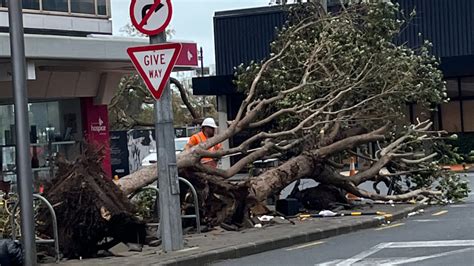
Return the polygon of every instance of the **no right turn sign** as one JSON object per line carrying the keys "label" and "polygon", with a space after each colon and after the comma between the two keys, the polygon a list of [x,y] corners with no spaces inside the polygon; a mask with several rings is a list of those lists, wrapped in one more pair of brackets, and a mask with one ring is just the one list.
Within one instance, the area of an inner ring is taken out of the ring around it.
{"label": "no right turn sign", "polygon": [[130,15],[132,23],[139,31],[145,34],[150,35],[156,35],[164,31],[170,22],[172,15],[172,9],[171,0],[132,0],[130,7]]}

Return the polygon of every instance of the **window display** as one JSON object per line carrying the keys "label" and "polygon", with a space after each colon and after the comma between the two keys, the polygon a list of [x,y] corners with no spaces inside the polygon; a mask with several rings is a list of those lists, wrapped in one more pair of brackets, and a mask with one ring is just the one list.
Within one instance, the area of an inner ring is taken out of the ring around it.
{"label": "window display", "polygon": [[[33,174],[34,182],[42,182],[42,180],[49,180],[54,174],[54,158],[59,153],[63,155],[67,158],[78,153],[78,148],[73,133],[78,133],[78,128],[76,116],[79,115],[79,99],[75,100],[69,100],[46,102],[29,103],[28,106],[30,129],[30,142],[31,166],[33,170]],[[15,114],[13,105],[0,105],[0,164],[2,168],[2,181],[16,183],[16,155],[15,147],[16,139],[14,115]],[[77,136],[77,140],[82,136]]]}

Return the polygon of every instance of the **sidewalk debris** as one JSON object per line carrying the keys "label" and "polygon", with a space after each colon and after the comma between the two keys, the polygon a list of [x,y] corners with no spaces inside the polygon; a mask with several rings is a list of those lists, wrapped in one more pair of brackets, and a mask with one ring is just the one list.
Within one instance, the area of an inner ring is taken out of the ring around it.
{"label": "sidewalk debris", "polygon": [[262,222],[269,222],[274,219],[274,216],[268,215],[264,215],[257,218]]}
{"label": "sidewalk debris", "polygon": [[408,213],[407,217],[411,217],[416,215],[424,213],[424,211],[425,210],[421,209],[420,210]]}
{"label": "sidewalk debris", "polygon": [[322,215],[324,217],[332,217],[337,215],[338,214],[329,210],[323,210],[319,212],[319,215]]}
{"label": "sidewalk debris", "polygon": [[386,216],[390,216],[391,214],[384,212],[379,211],[373,212],[360,212],[340,213],[334,213],[330,211],[323,211],[317,214],[313,214],[307,213],[309,214],[301,214],[297,217],[301,219],[314,218],[334,217],[353,216],[368,216],[373,215]]}

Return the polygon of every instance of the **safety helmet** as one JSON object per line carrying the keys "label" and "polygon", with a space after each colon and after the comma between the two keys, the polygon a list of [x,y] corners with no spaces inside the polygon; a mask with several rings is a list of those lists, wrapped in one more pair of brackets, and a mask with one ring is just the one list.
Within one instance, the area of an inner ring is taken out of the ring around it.
{"label": "safety helmet", "polygon": [[217,126],[213,118],[208,118],[204,119],[201,126],[203,127],[208,126],[206,127],[217,128]]}

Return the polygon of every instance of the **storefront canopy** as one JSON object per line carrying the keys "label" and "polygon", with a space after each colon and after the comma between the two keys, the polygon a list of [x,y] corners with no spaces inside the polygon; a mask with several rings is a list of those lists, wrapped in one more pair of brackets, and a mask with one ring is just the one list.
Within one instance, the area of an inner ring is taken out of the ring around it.
{"label": "storefront canopy", "polygon": [[[25,52],[28,64],[28,97],[34,100],[87,97],[94,97],[97,104],[108,104],[116,90],[121,77],[125,74],[135,72],[126,52],[127,47],[145,45],[149,42],[144,38],[129,38],[110,36],[102,36],[76,37],[25,34]],[[0,101],[7,101],[12,98],[10,48],[9,37],[8,33],[0,33]],[[174,69],[174,71],[188,70],[190,69]]]}

